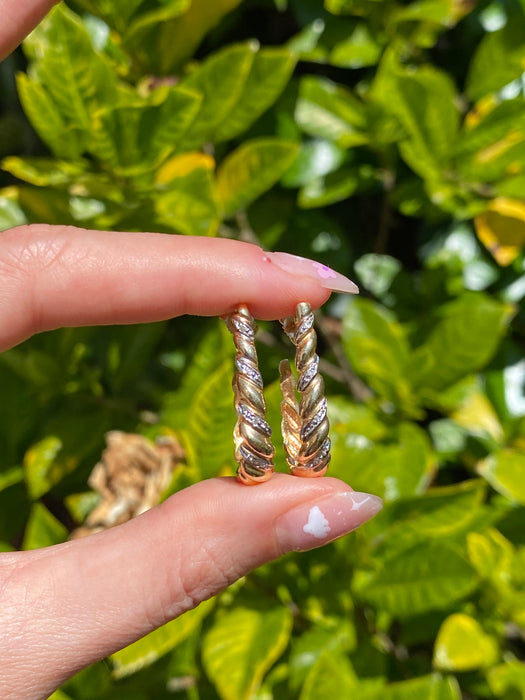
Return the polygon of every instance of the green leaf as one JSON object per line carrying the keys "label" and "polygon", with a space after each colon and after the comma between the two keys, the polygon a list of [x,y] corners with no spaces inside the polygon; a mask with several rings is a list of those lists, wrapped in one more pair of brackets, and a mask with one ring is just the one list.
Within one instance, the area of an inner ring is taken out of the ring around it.
{"label": "green leaf", "polygon": [[113,676],[119,679],[134,673],[150,665],[173,649],[189,636],[200,624],[204,617],[210,613],[214,605],[214,598],[201,603],[197,608],[188,611],[179,617],[166,624],[125,648],[111,655],[111,659],[113,666]]}
{"label": "green leaf", "polygon": [[334,142],[345,149],[368,142],[366,118],[364,106],[350,91],[324,78],[306,76],[301,80],[295,112],[295,120],[305,133]]}
{"label": "green leaf", "polygon": [[504,586],[508,583],[515,553],[512,545],[496,528],[491,528],[485,533],[472,532],[467,535],[467,547],[469,560],[482,578]]}
{"label": "green leaf", "polygon": [[297,155],[298,145],[292,142],[274,138],[261,138],[247,141],[226,157],[219,168],[217,175],[217,195],[220,209],[224,218],[228,218],[234,215],[239,210],[244,209],[262,194],[271,188],[281,177],[291,165]]}
{"label": "green leaf", "polygon": [[24,480],[24,470],[20,467],[13,467],[6,470],[0,471],[0,492],[7,488]]}
{"label": "green leaf", "polygon": [[166,91],[164,98],[161,101],[157,95],[152,103],[136,103],[102,109],[94,116],[92,126],[92,140],[88,145],[88,150],[104,163],[124,174],[128,171],[135,172],[142,172],[150,170],[165,160],[176,148],[193,121],[200,107],[201,99],[199,95],[184,88],[173,87]]}
{"label": "green leaf", "polygon": [[48,436],[27,451],[24,458],[24,466],[25,476],[30,497],[35,500],[48,491],[63,475],[63,470],[57,463],[57,457],[62,448],[62,444],[61,440],[53,436]]}
{"label": "green leaf", "polygon": [[250,71],[243,86],[242,92],[238,96],[236,104],[231,106],[229,114],[218,127],[212,139],[216,142],[224,141],[235,137],[247,130],[256,119],[273,104],[288,82],[295,66],[296,60],[294,54],[285,48],[267,48],[259,51],[254,57]]}
{"label": "green leaf", "polygon": [[463,672],[491,666],[495,663],[498,657],[498,647],[496,641],[485,632],[477,620],[468,615],[457,613],[449,616],[444,622],[439,631],[434,647],[433,664],[438,670],[447,671],[458,671]]}
{"label": "green leaf", "polygon": [[391,684],[380,688],[369,690],[364,686],[362,691],[359,684],[354,691],[361,700],[424,700],[461,700],[461,693],[457,681],[452,677],[444,678],[437,674],[425,676]]}
{"label": "green leaf", "polygon": [[78,132],[69,128],[57,108],[55,104],[39,82],[23,74],[17,74],[17,86],[20,100],[26,114],[35,130],[42,140],[59,158],[74,159],[78,158],[83,149],[83,144]]}
{"label": "green leaf", "polygon": [[181,86],[202,95],[202,101],[200,111],[185,138],[185,147],[189,150],[199,146],[207,140],[213,140],[215,134],[221,127],[239,101],[250,74],[258,47],[256,41],[237,45],[229,46],[214,54],[206,60],[183,80]]}
{"label": "green leaf", "polygon": [[413,364],[411,351],[403,329],[387,309],[366,299],[353,299],[350,304],[343,320],[343,344],[347,355],[355,370],[381,398],[390,402],[395,406],[412,414],[416,407],[415,400],[410,380]]}
{"label": "green leaf", "polygon": [[525,668],[520,660],[509,661],[492,668],[488,673],[488,682],[491,690],[496,697],[511,700],[517,700],[525,697]]}
{"label": "green leaf", "polygon": [[191,351],[190,362],[183,375],[180,388],[174,392],[168,392],[164,394],[160,416],[161,422],[166,424],[175,431],[188,424],[188,407],[192,402],[203,381],[203,377],[209,377],[227,361],[232,365],[234,354],[234,347],[231,336],[223,322],[217,320],[212,327],[200,340],[196,348]]}
{"label": "green leaf", "polygon": [[356,692],[357,677],[347,657],[340,653],[332,651],[325,651],[320,656],[309,672],[302,689],[299,700],[326,700],[327,698],[350,697]]}
{"label": "green leaf", "polygon": [[24,536],[22,549],[27,550],[37,549],[49,546],[63,542],[66,538],[68,533],[66,527],[55,518],[43,504],[37,502],[32,505]]}
{"label": "green leaf", "polygon": [[[488,112],[473,110],[469,116],[454,149],[453,154],[457,168],[466,180],[492,182],[499,184],[507,175],[511,174],[515,163],[520,161],[520,156],[523,152],[525,137],[525,101],[522,96],[511,100],[507,100],[489,108]],[[522,191],[517,198],[521,197]]]}
{"label": "green leaf", "polygon": [[473,100],[477,100],[491,93],[499,90],[522,75],[525,62],[525,46],[523,39],[525,32],[525,18],[522,14],[511,19],[505,26],[497,31],[485,34],[477,49],[471,62],[467,79],[467,94]]}
{"label": "green leaf", "polygon": [[116,82],[115,74],[107,60],[94,50],[88,33],[79,17],[62,5],[58,5],[28,37],[24,45],[33,58],[37,58],[33,67],[35,75],[44,88],[70,128],[84,130],[84,138],[87,143],[91,119],[95,108],[111,103],[115,96]]}
{"label": "green leaf", "polygon": [[207,675],[214,684],[222,700],[248,700],[257,689],[267,671],[283,652],[289,640],[292,624],[292,615],[287,608],[272,608],[262,611],[242,607],[238,607],[217,617],[213,625],[204,638],[202,656],[203,662]]}
{"label": "green leaf", "polygon": [[447,165],[451,147],[455,140],[458,130],[459,116],[455,103],[456,89],[449,75],[430,66],[420,66],[413,70],[403,68],[387,54],[381,65],[372,93],[374,101],[382,105],[383,109],[393,114],[399,121],[405,131],[406,137],[400,141],[400,149],[402,156],[413,170],[424,178],[440,178]]}
{"label": "green leaf", "polygon": [[443,390],[457,382],[463,377],[485,366],[494,354],[514,312],[508,305],[502,304],[481,293],[466,293],[453,301],[439,307],[434,322],[434,327],[427,339],[415,352],[411,374],[414,382],[421,390]]}
{"label": "green leaf", "polygon": [[216,233],[219,221],[215,197],[213,175],[214,161],[206,156],[202,155],[192,163],[187,162],[192,158],[192,154],[184,154],[169,161],[160,172],[165,172],[171,167],[171,172],[169,181],[159,187],[160,192],[155,199],[155,211],[159,221],[173,230],[183,234],[208,236]]}
{"label": "green leaf", "polygon": [[14,199],[12,190],[0,190],[0,232],[12,227],[25,224],[27,221],[23,211],[18,205]]}
{"label": "green leaf", "polygon": [[3,160],[1,164],[2,168],[16,177],[37,186],[59,186],[66,185],[72,181],[79,178],[86,170],[86,165],[83,161],[71,162],[47,158],[30,157],[24,158],[13,156]]}
{"label": "green leaf", "polygon": [[375,445],[356,429],[343,424],[332,432],[333,444],[330,474],[352,484],[354,489],[376,494],[388,501],[423,493],[434,474],[435,464],[428,439],[424,431],[413,423],[400,423],[389,440]]}
{"label": "green leaf", "polygon": [[232,436],[235,423],[235,414],[233,406],[233,393],[231,387],[233,369],[231,361],[227,360],[221,364],[217,370],[203,381],[196,393],[189,408],[187,428],[185,434],[190,446],[190,454],[202,478],[209,478],[217,475],[224,466],[233,466],[234,462],[233,455],[234,450]]}
{"label": "green leaf", "polygon": [[124,34],[123,41],[126,48],[144,67],[146,72],[163,75],[169,75],[178,72],[183,61],[190,57],[204,37],[224,16],[238,5],[241,0],[192,0],[190,5],[187,0],[170,0],[166,4],[178,11],[189,5],[186,12],[167,20],[162,20],[161,14],[151,14],[143,26],[138,25],[136,29],[131,24],[129,36],[126,32],[126,27],[123,28]]}
{"label": "green leaf", "polygon": [[410,616],[433,610],[443,609],[468,595],[477,585],[476,573],[463,556],[450,546],[439,542],[421,542],[410,548],[383,559],[380,567],[375,573],[361,575],[356,581],[355,591],[362,599],[399,618]]}
{"label": "green leaf", "polygon": [[[385,535],[388,540],[400,539],[405,534],[423,539],[430,538],[452,538],[456,533],[466,531],[476,517],[486,495],[486,487],[482,479],[473,479],[449,486],[431,488],[423,495],[410,498],[405,498],[391,504],[387,504],[383,512],[378,516],[381,528],[385,531]],[[391,523],[390,527],[385,527],[386,523]]]}
{"label": "green leaf", "polygon": [[484,460],[477,465],[477,472],[488,481],[494,489],[511,500],[525,504],[525,453],[510,449],[505,449],[490,455]]}

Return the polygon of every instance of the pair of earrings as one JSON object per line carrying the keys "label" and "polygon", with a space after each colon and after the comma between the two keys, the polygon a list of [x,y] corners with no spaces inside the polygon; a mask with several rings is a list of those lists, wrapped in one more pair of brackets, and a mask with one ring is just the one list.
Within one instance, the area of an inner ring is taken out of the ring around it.
{"label": "pair of earrings", "polygon": [[[330,459],[329,425],[323,379],[319,373],[319,358],[316,352],[317,337],[314,327],[314,316],[309,304],[303,302],[297,305],[295,316],[284,319],[281,323],[285,332],[295,346],[295,364],[297,372],[297,383],[287,358],[279,363],[280,383],[283,399],[281,406],[282,421],[281,426],[287,462],[292,474],[304,477],[322,476],[326,472]],[[227,326],[232,333],[237,352],[235,360],[236,369],[233,381],[234,399],[237,420],[234,431],[235,458],[238,464],[237,477],[242,483],[251,485],[269,480],[274,470],[273,458],[275,451],[271,441],[271,428],[267,422],[262,377],[259,370],[254,340],[256,326],[253,318],[245,304],[241,306],[227,318]],[[298,402],[296,389],[300,398]]]}

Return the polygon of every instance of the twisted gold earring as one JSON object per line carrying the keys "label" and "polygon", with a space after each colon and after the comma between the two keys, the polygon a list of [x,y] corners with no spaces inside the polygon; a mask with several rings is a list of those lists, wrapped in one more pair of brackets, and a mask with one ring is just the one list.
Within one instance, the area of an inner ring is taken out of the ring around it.
{"label": "twisted gold earring", "polygon": [[318,370],[319,358],[316,352],[317,337],[314,327],[314,316],[309,304],[303,302],[297,305],[295,317],[290,317],[281,321],[285,332],[289,336],[296,348],[295,363],[298,375],[297,382],[297,390],[301,396],[298,404],[295,392],[295,382],[288,360],[282,360],[279,366],[283,399],[281,406],[283,440],[289,468],[294,475],[305,477],[313,477],[322,476],[326,471],[331,458],[330,450],[329,425],[323,379]]}
{"label": "twisted gold earring", "polygon": [[263,382],[258,366],[254,339],[256,327],[253,318],[245,305],[241,306],[227,318],[227,326],[232,334],[237,351],[235,360],[236,370],[233,381],[234,401],[237,419],[234,431],[235,458],[238,464],[237,477],[240,482],[250,485],[261,483],[269,479],[274,470],[273,458],[274,450],[271,440],[271,429],[265,418],[266,408],[263,392]]}

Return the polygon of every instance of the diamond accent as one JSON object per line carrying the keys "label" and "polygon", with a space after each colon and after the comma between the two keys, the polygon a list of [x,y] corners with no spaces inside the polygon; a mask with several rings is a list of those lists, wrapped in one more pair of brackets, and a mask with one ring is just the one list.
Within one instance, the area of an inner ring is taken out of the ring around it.
{"label": "diamond accent", "polygon": [[297,384],[297,388],[299,392],[303,392],[313,379],[316,374],[318,373],[319,359],[318,355],[314,355],[312,361],[307,368],[301,375],[298,380]]}
{"label": "diamond accent", "polygon": [[327,414],[327,401],[325,397],[322,402],[319,410],[308,422],[304,424],[301,430],[301,438],[304,439],[308,438],[315,431],[325,418]]}
{"label": "diamond accent", "polygon": [[254,338],[255,332],[252,326],[237,317],[231,317],[231,322],[237,331],[249,338]]}
{"label": "diamond accent", "polygon": [[261,469],[267,469],[272,465],[269,461],[252,453],[245,445],[241,445],[240,449],[240,453],[243,458],[250,464],[255,467]]}
{"label": "diamond accent", "polygon": [[272,430],[270,426],[265,419],[261,417],[248,408],[245,404],[239,404],[239,413],[249,424],[260,432],[267,436],[271,436]]}
{"label": "diamond accent", "polygon": [[307,317],[303,319],[303,320],[297,329],[295,333],[295,339],[296,341],[305,333],[313,327],[314,321],[314,314],[310,313]]}
{"label": "diamond accent", "polygon": [[331,441],[329,437],[327,438],[321,447],[317,455],[304,465],[305,467],[310,469],[314,469],[318,466],[329,456],[331,445]]}
{"label": "diamond accent", "polygon": [[251,380],[260,387],[262,388],[263,384],[262,377],[259,371],[248,361],[242,357],[237,357],[235,361],[237,368],[240,372]]}

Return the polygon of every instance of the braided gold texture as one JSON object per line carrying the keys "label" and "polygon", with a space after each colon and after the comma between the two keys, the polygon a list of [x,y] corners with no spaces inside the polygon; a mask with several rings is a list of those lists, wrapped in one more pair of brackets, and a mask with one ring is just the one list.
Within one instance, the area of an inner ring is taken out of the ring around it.
{"label": "braided gold texture", "polygon": [[[323,379],[319,372],[319,358],[316,352],[317,337],[314,327],[314,315],[309,304],[302,302],[297,307],[295,316],[284,319],[282,323],[284,330],[296,347],[295,362],[297,373],[297,386],[288,360],[282,360],[279,366],[283,399],[281,404],[283,440],[289,468],[293,475],[305,477],[313,477],[322,476],[327,470],[331,457],[330,450],[329,425]],[[300,397],[297,402],[296,390]]]}
{"label": "braided gold texture", "polygon": [[246,306],[242,305],[227,318],[227,327],[233,335],[234,343],[237,351],[235,361],[236,370],[233,381],[234,403],[237,419],[234,431],[235,458],[238,464],[237,477],[240,482],[249,485],[265,482],[270,478],[274,470],[273,458],[274,450],[271,440],[271,429],[266,420],[266,408],[263,392],[263,381],[259,370],[254,339],[256,328],[254,320]]}

